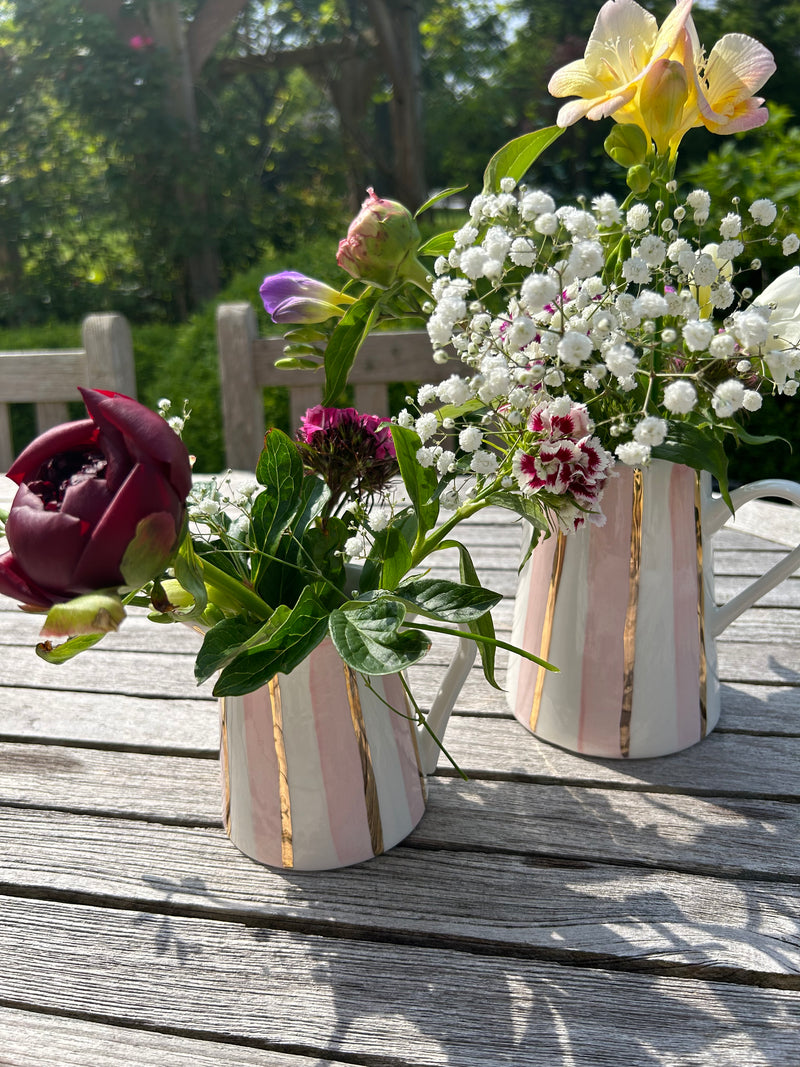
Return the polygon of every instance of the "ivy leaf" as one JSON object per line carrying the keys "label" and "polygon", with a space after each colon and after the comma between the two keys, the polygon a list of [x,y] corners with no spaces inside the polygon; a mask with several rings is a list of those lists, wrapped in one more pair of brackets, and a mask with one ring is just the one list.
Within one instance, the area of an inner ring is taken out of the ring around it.
{"label": "ivy leaf", "polygon": [[399,630],[405,616],[405,607],[396,601],[378,599],[366,605],[346,606],[331,613],[329,623],[329,631],[335,647],[344,661],[355,670],[368,675],[383,675],[396,673],[419,661],[429,650],[431,644],[420,630]]}
{"label": "ivy leaf", "polygon": [[483,193],[499,193],[501,180],[506,177],[511,177],[518,183],[542,152],[564,132],[560,127],[553,126],[526,134],[512,140],[502,147],[490,160],[484,174]]}

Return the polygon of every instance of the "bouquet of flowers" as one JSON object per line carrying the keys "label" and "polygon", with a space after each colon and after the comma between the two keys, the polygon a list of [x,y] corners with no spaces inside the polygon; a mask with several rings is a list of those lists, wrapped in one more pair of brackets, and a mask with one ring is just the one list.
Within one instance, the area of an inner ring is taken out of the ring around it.
{"label": "bouquet of flowers", "polygon": [[[509,646],[495,637],[490,611],[501,595],[481,586],[467,549],[452,537],[457,522],[481,506],[473,502],[439,521],[438,483],[433,471],[418,464],[414,432],[351,409],[310,408],[294,441],[277,429],[268,432],[252,485],[230,486],[228,478],[192,479],[190,458],[178,434],[186,415],[168,417],[169,401],[161,401],[161,415],[120,394],[81,389],[90,418],[50,429],[25,449],[7,473],[20,486],[4,525],[10,550],[0,557],[0,593],[14,597],[30,611],[47,613],[37,654],[54,664],[64,662],[118,628],[129,604],[147,607],[154,622],[184,622],[204,634],[194,670],[199,683],[217,673],[216,696],[251,693],[279,673],[288,674],[328,636],[346,664],[366,677],[399,672],[423,658],[430,646],[428,631],[473,637],[480,647],[486,677],[494,684],[495,649]],[[461,581],[433,578],[427,573],[429,556],[445,547],[458,550]],[[348,566],[350,557],[363,557],[361,566]]]}
{"label": "bouquet of flowers", "polygon": [[[560,109],[557,126],[523,136],[502,148],[490,162],[464,225],[420,245],[414,219],[399,205],[370,195],[339,249],[338,263],[356,280],[309,301],[296,298],[320,284],[290,273],[266,278],[262,294],[275,322],[288,323],[286,364],[324,367],[329,401],[338,393],[366,334],[392,318],[416,313],[429,332],[435,362],[453,364],[454,376],[439,385],[424,385],[396,423],[416,435],[416,461],[452,482],[440,495],[443,508],[486,497],[539,521],[543,515],[566,531],[602,521],[602,492],[616,462],[642,467],[655,456],[712,472],[728,497],[725,435],[749,445],[773,438],[756,438],[745,430],[746,414],[760,407],[764,393],[796,394],[800,367],[800,268],[794,265],[757,295],[739,281],[744,271],[759,270],[758,248],[779,243],[786,257],[800,249],[797,235],[776,236],[777,206],[765,197],[743,206],[736,199],[713,220],[710,197],[704,189],[682,189],[676,176],[677,148],[688,130],[701,126],[719,135],[740,132],[767,122],[763,99],[754,96],[775,69],[771,54],[755,40],[739,34],[724,36],[706,57],[691,18],[692,0],[680,0],[661,26],[634,0],[609,0],[600,10],[583,58],[555,72],[549,87],[553,96],[578,96]],[[550,191],[522,181],[540,154],[571,124],[582,118],[615,120],[604,147],[625,170],[627,193],[623,200],[602,191],[588,203],[558,205]],[[426,255],[433,261],[427,276],[419,267]]]}
{"label": "bouquet of flowers", "polygon": [[[309,410],[295,440],[270,430],[249,491],[233,493],[214,480],[191,491],[190,458],[168,421],[124,396],[84,390],[90,419],[53,430],[28,447],[7,473],[21,486],[5,526],[11,551],[0,557],[0,591],[47,615],[39,654],[55,662],[70,657],[119,625],[127,603],[148,604],[156,620],[187,622],[205,633],[195,669],[200,680],[219,672],[215,694],[242,694],[290,671],[328,635],[346,664],[366,675],[396,673],[425,656],[429,632],[470,635],[478,643],[486,676],[493,685],[496,639],[490,613],[500,596],[482,587],[467,549],[453,536],[460,521],[493,504],[527,518],[537,532],[602,522],[602,493],[616,463],[644,465],[657,456],[713,472],[727,495],[724,435],[752,442],[741,420],[769,391],[795,394],[800,363],[800,268],[794,266],[757,296],[737,284],[760,242],[775,242],[776,207],[764,197],[711,223],[710,197],[702,190],[681,191],[675,175],[678,144],[693,126],[730,134],[767,121],[758,91],[775,68],[768,50],[742,34],[722,38],[705,57],[691,19],[691,0],[680,0],[661,27],[635,0],[609,0],[600,11],[584,58],[556,72],[549,86],[555,95],[579,97],[562,108],[556,126],[511,141],[492,158],[464,226],[421,244],[417,222],[404,207],[372,192],[339,247],[338,262],[351,278],[340,290],[290,270],[264,279],[260,294],[273,320],[287,326],[285,363],[325,371],[324,406]],[[438,385],[423,385],[391,424],[335,405],[365,336],[395,318],[425,322],[436,363],[453,362],[454,374]],[[566,126],[580,119],[615,119],[605,148],[626,169],[627,196],[600,193],[590,204],[557,205],[550,191],[523,183],[529,169]],[[459,552],[460,582],[435,579],[426,572],[433,554],[448,547]],[[787,257],[800,248],[793,233],[782,239]]]}

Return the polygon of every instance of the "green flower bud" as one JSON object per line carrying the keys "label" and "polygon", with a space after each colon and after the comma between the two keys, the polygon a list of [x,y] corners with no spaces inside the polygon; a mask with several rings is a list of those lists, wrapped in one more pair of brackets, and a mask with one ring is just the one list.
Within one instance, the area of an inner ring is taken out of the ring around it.
{"label": "green flower bud", "polygon": [[414,218],[401,203],[379,198],[371,187],[360,212],[350,224],[346,238],[340,242],[336,262],[353,277],[381,288],[389,288],[398,278],[415,276],[419,267],[415,254],[420,242],[420,233]]}
{"label": "green flower bud", "polygon": [[621,166],[628,168],[644,163],[650,146],[647,138],[639,126],[631,124],[619,124],[614,126],[604,143],[605,150],[610,157]]}
{"label": "green flower bud", "polygon": [[627,170],[626,181],[628,186],[635,194],[640,195],[647,191],[651,183],[651,173],[649,167],[643,164],[639,164],[631,167]]}

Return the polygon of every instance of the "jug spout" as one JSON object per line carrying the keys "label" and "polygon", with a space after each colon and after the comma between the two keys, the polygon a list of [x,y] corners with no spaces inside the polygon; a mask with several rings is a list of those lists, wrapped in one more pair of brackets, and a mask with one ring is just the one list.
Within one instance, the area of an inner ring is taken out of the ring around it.
{"label": "jug spout", "polygon": [[474,640],[463,637],[458,639],[458,645],[432,703],[426,720],[429,730],[423,725],[417,726],[417,737],[421,772],[427,776],[434,772],[441,751],[436,739],[442,739],[445,729],[459,693],[470,672],[476,656],[476,645]]}

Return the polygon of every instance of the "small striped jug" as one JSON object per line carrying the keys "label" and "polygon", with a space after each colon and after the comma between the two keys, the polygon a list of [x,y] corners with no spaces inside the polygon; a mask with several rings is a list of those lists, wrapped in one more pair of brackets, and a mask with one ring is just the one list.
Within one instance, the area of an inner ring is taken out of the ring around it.
{"label": "small striped jug", "polygon": [[277,674],[268,684],[248,695],[221,699],[221,759],[224,828],[233,843],[249,857],[273,867],[316,871],[347,866],[380,855],[405,838],[423,817],[426,800],[425,778],[436,768],[444,728],[476,655],[475,642],[461,638],[426,717],[429,730],[417,724],[399,675],[371,676],[368,680],[345,665],[328,637],[290,675]]}
{"label": "small striped jug", "polygon": [[[618,464],[601,501],[607,522],[601,527],[586,525],[574,534],[555,533],[538,544],[520,572],[511,641],[557,666],[560,673],[548,672],[517,656],[510,657],[507,691],[509,704],[516,718],[539,738],[580,754],[617,758],[656,757],[679,751],[701,741],[715,727],[721,711],[715,639],[738,615],[800,566],[800,545],[724,605],[717,605],[714,594],[712,537],[732,515],[723,499],[712,496],[709,475],[661,459],[640,470]],[[800,505],[800,484],[782,480],[762,480],[739,488],[731,494],[735,508],[751,500],[772,496]]]}

